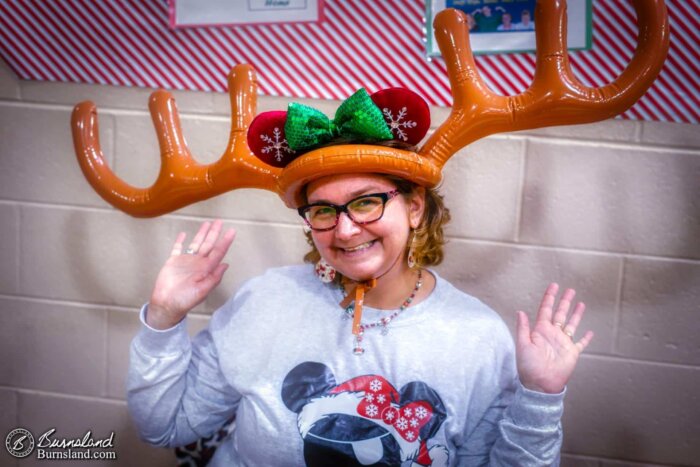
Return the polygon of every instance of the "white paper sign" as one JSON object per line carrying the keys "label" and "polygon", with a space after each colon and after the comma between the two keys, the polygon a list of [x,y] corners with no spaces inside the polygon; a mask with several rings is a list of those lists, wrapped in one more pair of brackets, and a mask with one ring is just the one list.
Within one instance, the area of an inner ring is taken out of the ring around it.
{"label": "white paper sign", "polygon": [[280,23],[301,22],[314,22],[320,20],[323,0],[169,0],[170,8],[170,27],[190,27]]}

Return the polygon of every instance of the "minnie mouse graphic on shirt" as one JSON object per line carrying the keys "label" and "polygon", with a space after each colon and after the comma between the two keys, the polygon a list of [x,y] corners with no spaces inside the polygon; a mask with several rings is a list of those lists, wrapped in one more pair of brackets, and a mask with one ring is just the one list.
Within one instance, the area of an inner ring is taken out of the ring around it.
{"label": "minnie mouse graphic on shirt", "polygon": [[449,454],[444,446],[428,442],[438,431],[446,416],[445,407],[436,391],[423,382],[409,382],[398,391],[389,381],[378,375],[359,376],[337,385],[334,374],[326,365],[316,362],[305,362],[292,369],[287,375],[282,386],[282,398],[286,406],[297,415],[298,427],[304,443],[304,457],[307,466],[448,466]]}

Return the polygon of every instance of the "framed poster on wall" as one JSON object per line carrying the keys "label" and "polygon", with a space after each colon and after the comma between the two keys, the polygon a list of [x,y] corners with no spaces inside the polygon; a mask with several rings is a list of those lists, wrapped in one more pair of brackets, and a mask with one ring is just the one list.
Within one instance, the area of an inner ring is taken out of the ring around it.
{"label": "framed poster on wall", "polygon": [[[426,0],[426,25],[427,37],[426,52],[428,56],[439,56],[440,54],[434,35],[432,22],[437,13],[446,8],[453,8],[461,10],[466,14],[470,30],[470,40],[472,49],[475,54],[482,54],[531,52],[535,50],[535,26],[534,16],[536,0]],[[582,50],[591,48],[592,40],[592,0],[569,0],[567,11],[568,22],[567,26],[569,50]]]}
{"label": "framed poster on wall", "polygon": [[323,0],[172,0],[168,0],[170,23],[170,28],[195,27],[207,27],[300,22],[316,22],[322,19]]}

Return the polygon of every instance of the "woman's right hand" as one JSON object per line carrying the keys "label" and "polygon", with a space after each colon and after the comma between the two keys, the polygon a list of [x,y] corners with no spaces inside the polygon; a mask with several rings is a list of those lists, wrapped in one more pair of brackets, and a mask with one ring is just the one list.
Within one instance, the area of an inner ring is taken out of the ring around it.
{"label": "woman's right hand", "polygon": [[184,232],[179,233],[173,246],[171,255],[159,272],[149,304],[146,320],[148,325],[156,329],[164,330],[174,326],[182,320],[190,310],[202,302],[211,291],[219,284],[229,264],[221,262],[235,238],[235,229],[229,229],[221,236],[222,220],[216,220],[212,223],[205,221],[183,254],[183,247],[186,237]]}

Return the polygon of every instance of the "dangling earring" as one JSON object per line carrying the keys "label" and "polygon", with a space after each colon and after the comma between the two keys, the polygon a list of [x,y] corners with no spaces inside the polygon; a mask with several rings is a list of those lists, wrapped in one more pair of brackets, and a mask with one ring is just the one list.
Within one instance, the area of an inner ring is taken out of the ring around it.
{"label": "dangling earring", "polygon": [[412,238],[409,249],[407,259],[408,268],[413,269],[417,266],[417,262],[415,248],[416,233],[413,230],[412,234]]}
{"label": "dangling earring", "polygon": [[315,272],[318,278],[324,283],[330,283],[335,279],[337,272],[335,269],[322,258],[315,264]]}

